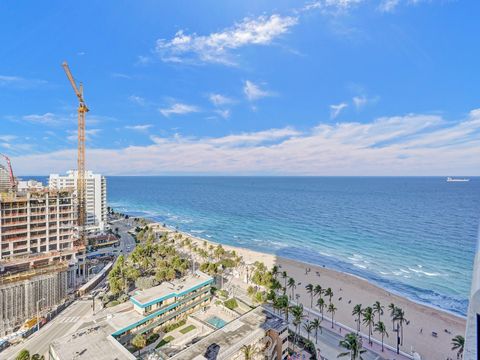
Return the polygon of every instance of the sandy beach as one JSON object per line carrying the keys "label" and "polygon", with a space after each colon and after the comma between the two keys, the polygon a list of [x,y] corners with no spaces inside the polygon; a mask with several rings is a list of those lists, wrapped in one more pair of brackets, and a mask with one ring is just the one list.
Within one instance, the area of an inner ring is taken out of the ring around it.
{"label": "sandy beach", "polygon": [[[314,285],[319,284],[324,288],[331,287],[334,293],[332,301],[338,309],[335,315],[335,320],[352,328],[356,328],[355,318],[351,315],[354,305],[361,303],[363,307],[370,306],[376,301],[380,301],[385,308],[382,320],[386,324],[390,336],[384,342],[396,347],[396,337],[392,330],[392,323],[389,315],[388,304],[393,303],[405,311],[405,317],[410,323],[404,326],[404,344],[401,350],[408,353],[413,350],[421,355],[422,359],[433,360],[456,359],[456,353],[451,350],[451,339],[458,334],[464,334],[466,323],[465,319],[442,310],[416,303],[404,297],[392,293],[356,276],[328,269],[322,267],[251,250],[222,244],[225,249],[234,250],[241,255],[246,263],[261,261],[270,268],[274,265],[280,266],[280,272],[285,271],[299,283],[295,291],[300,295],[300,300],[306,309],[310,307],[310,296],[305,289],[305,285],[310,283]],[[210,244],[217,245],[215,242],[194,236],[191,234],[183,233],[201,246],[205,240]],[[330,326],[326,320],[321,324],[325,327]],[[362,324],[362,331],[367,333],[366,329]],[[432,332],[438,333],[436,337],[432,336]],[[310,270],[306,275],[306,269]]]}

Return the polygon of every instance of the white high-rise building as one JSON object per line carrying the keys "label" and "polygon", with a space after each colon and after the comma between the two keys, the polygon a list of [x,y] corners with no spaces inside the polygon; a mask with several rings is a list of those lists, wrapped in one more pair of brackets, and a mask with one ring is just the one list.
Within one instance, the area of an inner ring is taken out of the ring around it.
{"label": "white high-rise building", "polygon": [[[85,171],[86,187],[86,221],[85,225],[87,230],[105,230],[107,225],[107,214],[106,191],[106,178],[99,174],[95,174],[91,171]],[[77,171],[69,170],[66,175],[51,174],[49,178],[49,187],[54,189],[71,188],[76,191],[77,185]]]}

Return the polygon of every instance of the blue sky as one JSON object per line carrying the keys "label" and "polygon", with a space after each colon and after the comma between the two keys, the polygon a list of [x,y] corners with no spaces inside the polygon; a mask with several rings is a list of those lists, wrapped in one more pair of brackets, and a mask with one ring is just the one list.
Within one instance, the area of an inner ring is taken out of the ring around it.
{"label": "blue sky", "polygon": [[62,61],[67,60],[76,79],[84,83],[86,100],[91,110],[87,117],[87,167],[106,174],[146,175],[177,174],[346,175],[480,175],[479,45],[480,40],[479,3],[475,1],[413,0],[228,1],[136,1],[66,2],[1,2],[0,10],[0,152],[10,155],[17,174],[46,174],[75,168],[76,130],[76,99],[61,66]]}

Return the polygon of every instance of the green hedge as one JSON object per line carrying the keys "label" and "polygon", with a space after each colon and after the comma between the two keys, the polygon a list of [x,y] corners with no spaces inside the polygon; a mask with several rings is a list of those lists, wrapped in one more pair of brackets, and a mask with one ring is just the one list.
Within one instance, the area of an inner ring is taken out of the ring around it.
{"label": "green hedge", "polygon": [[168,325],[163,328],[163,331],[166,333],[170,332],[186,324],[186,319],[184,319],[176,323]]}
{"label": "green hedge", "polygon": [[163,338],[156,347],[157,348],[161,347],[167,344],[173,340],[174,340],[174,337],[172,336],[168,336],[164,338]]}
{"label": "green hedge", "polygon": [[149,345],[153,343],[159,338],[159,334],[155,333],[154,333],[149,336],[148,335],[147,341],[147,345]]}
{"label": "green hedge", "polygon": [[238,307],[238,304],[235,298],[231,298],[231,299],[224,301],[224,306],[231,310],[232,310]]}

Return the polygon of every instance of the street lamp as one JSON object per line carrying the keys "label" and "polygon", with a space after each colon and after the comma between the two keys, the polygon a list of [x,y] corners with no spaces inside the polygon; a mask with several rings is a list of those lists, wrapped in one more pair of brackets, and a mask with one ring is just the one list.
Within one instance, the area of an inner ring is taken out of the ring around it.
{"label": "street lamp", "polygon": [[40,324],[39,313],[39,303],[46,300],[44,299],[46,298],[42,298],[40,299],[36,302],[37,316],[37,331],[39,331]]}
{"label": "street lamp", "polygon": [[90,278],[91,270],[95,269],[93,268],[95,267],[89,267],[87,273],[87,282],[88,282]]}

